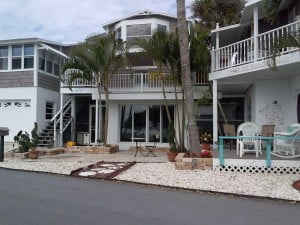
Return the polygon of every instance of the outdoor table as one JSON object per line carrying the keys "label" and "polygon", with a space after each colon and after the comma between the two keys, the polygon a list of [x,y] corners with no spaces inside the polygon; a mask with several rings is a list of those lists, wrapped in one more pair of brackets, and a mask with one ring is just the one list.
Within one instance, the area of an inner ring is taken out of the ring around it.
{"label": "outdoor table", "polygon": [[135,151],[136,149],[134,156],[135,158],[139,149],[141,152],[141,146],[138,145],[138,142],[143,142],[147,139],[143,138],[132,138],[130,139],[136,143]]}

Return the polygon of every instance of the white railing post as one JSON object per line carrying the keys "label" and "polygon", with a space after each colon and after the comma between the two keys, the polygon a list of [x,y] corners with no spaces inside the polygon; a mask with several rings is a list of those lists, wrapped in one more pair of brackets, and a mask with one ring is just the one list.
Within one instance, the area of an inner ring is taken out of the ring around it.
{"label": "white railing post", "polygon": [[216,70],[215,59],[215,51],[214,47],[212,47],[211,56],[211,63],[212,61],[211,66],[211,72],[214,72]]}
{"label": "white railing post", "polygon": [[258,57],[258,9],[257,5],[255,5],[253,13],[254,27],[254,61],[257,61]]}
{"label": "white railing post", "polygon": [[141,83],[141,92],[143,92],[144,80],[144,75],[146,74],[141,73],[140,75],[141,79],[140,77]]}

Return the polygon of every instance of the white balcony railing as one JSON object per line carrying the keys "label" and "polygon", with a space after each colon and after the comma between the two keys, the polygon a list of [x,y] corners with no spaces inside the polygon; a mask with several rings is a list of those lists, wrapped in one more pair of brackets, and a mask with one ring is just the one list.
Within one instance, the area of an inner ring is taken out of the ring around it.
{"label": "white balcony railing", "polygon": [[[136,74],[116,74],[111,77],[109,83],[109,92],[115,92],[117,93],[122,92],[126,93],[131,92],[161,92],[163,87],[163,83],[162,78],[155,75],[151,73],[140,73]],[[74,88],[87,87],[95,87],[97,83],[82,78],[78,78],[74,80],[70,83],[70,72],[66,72],[62,83],[62,87],[70,87]],[[170,77],[168,73],[163,74],[164,78],[164,87],[166,91],[170,92],[174,91],[174,81]],[[192,80],[194,85],[207,85],[208,83],[206,72],[198,76],[192,76]],[[180,85],[177,84],[177,91],[180,91]]]}
{"label": "white balcony railing", "polygon": [[[279,39],[288,35],[293,35],[297,33],[300,26],[300,21],[297,21],[286,25],[264,33],[257,35],[257,37],[252,37],[229,45],[216,49],[212,49],[212,72],[229,68],[253,62],[259,60],[266,59],[272,56],[272,51],[274,51],[274,47],[277,43]],[[280,49],[280,54],[285,54],[292,51],[294,51],[298,48],[289,47]],[[256,38],[257,47],[255,47],[255,38]]]}

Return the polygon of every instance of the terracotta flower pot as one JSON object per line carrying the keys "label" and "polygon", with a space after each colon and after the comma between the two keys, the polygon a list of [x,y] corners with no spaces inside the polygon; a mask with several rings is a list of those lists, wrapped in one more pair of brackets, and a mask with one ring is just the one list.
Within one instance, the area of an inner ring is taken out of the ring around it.
{"label": "terracotta flower pot", "polygon": [[173,153],[175,152],[167,152],[168,161],[173,162],[175,162],[175,159],[178,153],[177,152]]}
{"label": "terracotta flower pot", "polygon": [[28,158],[33,159],[37,159],[39,154],[39,151],[35,150],[30,150],[28,153]]}
{"label": "terracotta flower pot", "polygon": [[201,146],[201,150],[210,151],[211,150],[210,145],[209,143],[202,143]]}

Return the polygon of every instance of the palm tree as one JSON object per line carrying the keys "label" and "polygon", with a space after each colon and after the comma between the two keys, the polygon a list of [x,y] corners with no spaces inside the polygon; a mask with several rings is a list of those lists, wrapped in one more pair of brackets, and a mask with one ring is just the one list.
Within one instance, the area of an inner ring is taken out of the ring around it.
{"label": "palm tree", "polygon": [[[136,38],[136,39],[132,41],[131,45],[136,45],[143,49],[152,59],[157,67],[157,71],[156,72],[152,72],[152,77],[157,78],[161,81],[162,87],[162,91],[164,99],[166,111],[169,123],[173,123],[166,94],[165,86],[166,82],[166,81],[171,78],[167,76],[163,72],[164,67],[167,63],[167,58],[169,43],[169,35],[167,32],[161,31],[155,31],[149,40],[147,40],[143,38]],[[175,142],[178,148],[178,143],[177,138],[175,138]]]}
{"label": "palm tree", "polygon": [[68,81],[71,88],[72,82],[77,79],[80,78],[95,82],[97,87],[99,98],[100,103],[100,107],[102,106],[101,101],[101,93],[105,92],[105,108],[106,106],[104,122],[105,121],[103,140],[103,142],[106,146],[107,142],[108,120],[109,115],[108,111],[109,107],[109,82],[111,77],[120,69],[126,64],[126,60],[125,56],[126,50],[124,47],[124,43],[114,38],[114,34],[110,34],[103,36],[95,36],[87,38],[85,42],[80,44],[76,46],[71,49],[71,58],[64,64],[63,68],[63,72],[70,71],[70,77]]}
{"label": "palm tree", "polygon": [[194,99],[191,76],[190,65],[189,49],[188,30],[188,25],[186,19],[185,0],[177,0],[177,8],[178,26],[180,53],[182,85],[184,90],[185,96],[185,100],[188,123],[189,137],[189,147],[192,152],[199,153],[200,151],[199,134],[195,118]]}
{"label": "palm tree", "polygon": [[266,16],[267,22],[268,22],[273,25],[277,20],[278,18],[279,8],[282,1],[283,0],[265,0],[263,4],[264,4],[263,7],[264,13]]}

